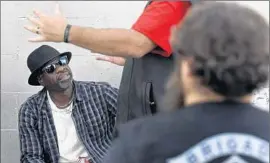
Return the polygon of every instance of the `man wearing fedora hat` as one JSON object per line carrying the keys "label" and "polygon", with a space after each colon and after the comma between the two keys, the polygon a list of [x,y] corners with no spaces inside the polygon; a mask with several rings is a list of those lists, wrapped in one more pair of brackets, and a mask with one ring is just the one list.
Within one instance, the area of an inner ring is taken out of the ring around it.
{"label": "man wearing fedora hat", "polygon": [[101,161],[111,143],[113,136],[113,132],[115,124],[116,108],[118,90],[106,83],[96,82],[85,82],[73,80],[72,72],[68,64],[72,55],[70,52],[60,53],[55,49],[47,45],[43,45],[35,50],[28,56],[27,65],[31,72],[28,83],[33,86],[43,86],[44,88],[36,94],[28,98],[22,105],[19,112],[19,130],[21,157],[21,162],[50,163],[67,162],[71,163],[76,162],[91,162],[96,163]]}

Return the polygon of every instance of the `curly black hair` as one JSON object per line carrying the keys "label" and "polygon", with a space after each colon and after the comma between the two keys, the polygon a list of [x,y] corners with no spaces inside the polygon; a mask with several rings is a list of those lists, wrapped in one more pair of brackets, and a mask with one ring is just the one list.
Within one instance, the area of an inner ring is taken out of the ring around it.
{"label": "curly black hair", "polygon": [[180,59],[184,57],[191,57],[193,60],[192,67],[192,72],[202,80],[203,84],[220,94],[226,97],[239,97],[253,92],[253,91],[267,82],[269,73],[269,25],[263,17],[254,11],[241,5],[236,3],[216,2],[203,2],[193,6],[175,33],[176,44],[172,44],[173,50]]}

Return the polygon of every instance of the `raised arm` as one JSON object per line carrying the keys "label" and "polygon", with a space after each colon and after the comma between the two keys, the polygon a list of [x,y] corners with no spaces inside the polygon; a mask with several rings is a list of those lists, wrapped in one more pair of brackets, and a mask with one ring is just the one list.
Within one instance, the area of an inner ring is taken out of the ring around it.
{"label": "raised arm", "polygon": [[77,26],[72,26],[70,31],[69,42],[73,44],[90,50],[93,52],[111,56],[129,57],[133,57],[137,58],[141,57],[152,50],[156,46],[149,38],[142,34],[136,31],[129,29],[100,29],[88,27],[88,28]]}
{"label": "raised arm", "polygon": [[[90,27],[75,26],[71,26],[68,39],[70,43],[90,50],[93,52],[99,53],[110,56],[129,57],[141,57],[151,51],[157,46],[158,46],[168,53],[172,53],[169,46],[169,35],[171,26],[179,22],[184,15],[189,6],[189,2],[182,2],[158,1],[152,3],[141,15],[131,29],[102,29]],[[64,42],[64,36],[68,21],[61,13],[58,4],[57,6],[55,15],[48,15],[34,10],[34,15],[38,18],[30,17],[28,18],[32,25],[25,26],[26,29],[34,33],[38,34],[38,37],[28,40],[32,42],[43,42],[47,41],[56,42]]]}
{"label": "raised arm", "polygon": [[19,124],[18,122],[20,145],[20,149],[21,153],[20,160],[21,163],[45,163],[43,155],[43,150],[40,142],[38,133],[37,128],[35,125],[37,122],[36,118],[33,113],[33,108],[32,110],[31,106],[26,103],[21,106],[19,113]]}
{"label": "raised arm", "polygon": [[[153,49],[155,45],[149,38],[138,32],[133,30],[127,29],[101,29],[89,27],[72,26],[70,30],[69,39],[68,37],[69,42],[73,44],[90,50],[93,52],[100,53],[106,55],[112,56],[129,57],[140,57]],[[38,37],[28,40],[34,42],[48,41],[57,42],[64,42],[64,34],[68,23],[66,18],[62,14],[59,9],[59,5],[57,3],[56,9],[56,13],[52,16],[46,15],[38,11],[34,11],[34,15],[38,18],[30,17],[28,18],[33,25],[34,26],[25,26],[26,29],[34,33],[40,34]]]}

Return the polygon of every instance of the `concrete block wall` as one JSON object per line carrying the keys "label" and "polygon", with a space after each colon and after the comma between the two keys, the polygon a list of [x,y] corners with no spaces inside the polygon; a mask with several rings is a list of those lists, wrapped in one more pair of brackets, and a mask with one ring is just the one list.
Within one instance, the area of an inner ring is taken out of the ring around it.
{"label": "concrete block wall", "polygon": [[[32,87],[27,84],[27,80],[30,73],[26,64],[26,58],[31,51],[43,43],[29,43],[26,39],[36,36],[23,29],[23,25],[27,24],[26,16],[30,14],[33,9],[38,9],[49,14],[53,13],[55,5],[53,1],[43,1],[39,2],[29,1],[1,1],[1,163],[15,163],[19,162],[19,144],[17,126],[17,122],[18,110],[21,104],[31,95],[41,89],[40,87]],[[64,14],[68,19],[70,23],[78,25],[108,28],[116,27],[119,28],[130,28],[132,24],[137,18],[143,10],[146,1],[87,1],[68,1],[59,3]],[[62,52],[70,51],[74,54],[70,64],[76,80],[106,81],[118,88],[122,71],[122,67],[117,66],[112,64],[95,60],[95,56],[100,54],[94,54],[87,50],[62,43],[44,43],[54,46]],[[268,86],[253,97],[255,103],[268,109],[269,93]],[[269,14],[269,3],[268,5],[268,16]]]}
{"label": "concrete block wall", "polygon": [[[18,110],[20,106],[29,96],[38,91],[42,87],[33,87],[28,85],[27,82],[30,72],[27,67],[26,62],[27,57],[32,50],[44,43],[29,43],[26,39],[36,36],[27,31],[22,27],[30,22],[26,21],[26,16],[30,14],[33,9],[38,9],[49,14],[54,13],[55,2],[51,1],[32,2],[28,1],[9,1],[1,1],[1,143],[1,163],[15,163],[19,162],[19,144],[17,126],[17,122]],[[131,2],[127,1],[104,2],[100,1],[88,1],[80,2],[70,1],[68,2],[60,2],[61,9],[71,24],[77,25],[107,28],[113,27],[122,28],[130,28],[132,24],[137,18],[143,10],[146,1]],[[94,54],[87,50],[63,43],[45,43],[55,47],[62,52],[67,51],[71,51],[73,55],[70,65],[73,71],[75,80],[100,81],[110,82],[113,86],[118,87],[121,79],[122,67],[100,61],[95,60],[95,57],[100,54]]]}

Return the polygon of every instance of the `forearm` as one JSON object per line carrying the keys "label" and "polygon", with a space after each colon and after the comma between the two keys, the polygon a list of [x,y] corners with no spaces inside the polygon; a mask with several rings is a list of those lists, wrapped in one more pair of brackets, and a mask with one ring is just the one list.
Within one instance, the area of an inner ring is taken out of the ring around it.
{"label": "forearm", "polygon": [[132,30],[126,29],[98,29],[87,27],[72,26],[70,32],[69,38],[69,42],[73,44],[90,50],[95,53],[100,53],[106,55],[112,56],[127,57],[140,57],[152,50],[155,46],[152,41],[147,38],[142,34],[138,32]]}

